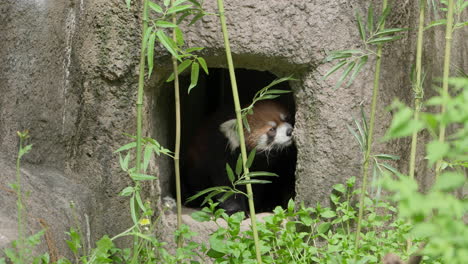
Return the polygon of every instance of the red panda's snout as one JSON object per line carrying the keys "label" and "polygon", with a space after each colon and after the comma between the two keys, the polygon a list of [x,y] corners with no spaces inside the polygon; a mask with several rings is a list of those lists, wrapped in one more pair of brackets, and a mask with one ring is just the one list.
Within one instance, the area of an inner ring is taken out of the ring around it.
{"label": "red panda's snout", "polygon": [[[261,101],[254,105],[253,114],[246,116],[250,127],[250,131],[245,131],[246,141],[247,147],[250,149],[256,148],[258,152],[276,150],[280,150],[289,146],[292,144],[293,139],[292,135],[293,129],[292,125],[287,120],[288,112],[283,106],[273,101],[268,100],[264,101]],[[231,119],[220,125],[220,130],[225,136],[228,139],[231,151],[234,151],[239,145],[239,141],[236,130],[236,119]]]}

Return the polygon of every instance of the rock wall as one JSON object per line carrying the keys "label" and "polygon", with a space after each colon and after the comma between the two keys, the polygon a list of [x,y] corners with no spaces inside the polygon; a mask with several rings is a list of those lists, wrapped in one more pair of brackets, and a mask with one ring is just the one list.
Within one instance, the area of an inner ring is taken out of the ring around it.
{"label": "rock wall", "polygon": [[[37,218],[44,219],[49,225],[60,254],[68,254],[64,242],[64,233],[74,221],[68,203],[73,200],[82,230],[90,233],[93,241],[106,233],[112,235],[126,229],[130,224],[128,201],[117,195],[130,181],[119,169],[117,155],[112,151],[129,141],[122,133],[135,133],[134,123],[140,36],[139,7],[135,5],[128,11],[123,0],[43,0],[29,1],[5,0],[0,3],[0,44],[0,156],[0,220],[0,248],[16,237],[14,198],[7,184],[14,182],[14,160],[18,143],[16,130],[29,129],[34,149],[24,157],[23,177],[26,190],[31,193],[27,203],[31,229],[38,230]],[[357,143],[346,127],[359,113],[361,105],[370,106],[373,72],[371,60],[352,87],[333,90],[337,75],[325,81],[320,79],[332,65],[322,63],[327,51],[359,46],[354,11],[365,13],[367,2],[354,0],[316,1],[263,1],[226,1],[226,12],[235,67],[272,72],[279,76],[294,73],[299,81],[291,82],[296,104],[296,142],[298,149],[296,199],[313,206],[316,202],[326,203],[332,186],[360,173],[361,156]],[[403,159],[396,165],[404,172],[407,166],[408,140],[383,143],[378,141],[388,126],[392,115],[384,109],[396,97],[410,103],[412,94],[408,75],[414,58],[415,34],[411,31],[401,40],[386,46],[384,54],[376,131],[376,151],[401,155]],[[167,146],[171,146],[171,91],[161,90],[163,80],[170,68],[168,54],[158,48],[155,58],[158,64],[154,75],[147,85],[145,101],[145,134],[155,137]],[[217,16],[208,16],[185,30],[187,45],[207,47],[203,53],[210,67],[226,67],[221,31]],[[425,57],[427,95],[431,94],[431,83],[434,77],[440,76],[444,41],[442,28],[426,32]],[[415,28],[417,16],[416,2],[400,0],[394,3],[395,9],[390,16],[388,26]],[[464,39],[467,28],[456,32],[453,53],[453,63],[464,70],[468,68],[468,44]],[[167,182],[171,180],[172,161],[159,157],[152,167],[154,172]],[[432,181],[424,162],[423,155],[419,155],[418,179],[426,186]],[[160,192],[159,183],[147,187],[156,198]],[[215,12],[215,1],[207,1],[207,11]],[[170,226],[172,215],[162,218]]]}

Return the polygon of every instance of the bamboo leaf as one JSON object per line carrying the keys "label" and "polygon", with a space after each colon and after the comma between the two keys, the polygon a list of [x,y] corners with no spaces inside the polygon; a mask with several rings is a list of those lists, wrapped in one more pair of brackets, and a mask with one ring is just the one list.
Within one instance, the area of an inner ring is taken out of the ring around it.
{"label": "bamboo leaf", "polygon": [[344,81],[348,76],[356,64],[356,62],[354,61],[350,61],[352,62],[349,62],[347,67],[344,71],[342,75],[338,81],[335,86],[335,89],[341,86]]}
{"label": "bamboo leaf", "polygon": [[235,179],[235,177],[232,169],[228,163],[226,163],[226,170],[228,178],[231,183],[233,183]]}
{"label": "bamboo leaf", "polygon": [[378,154],[374,155],[374,156],[379,159],[390,160],[399,160],[400,157],[395,155],[385,154]]}
{"label": "bamboo leaf", "polygon": [[113,152],[115,153],[120,152],[122,151],[131,149],[136,147],[136,142],[132,142],[130,143],[129,143],[121,147],[115,151]]}
{"label": "bamboo leaf", "polygon": [[178,26],[175,24],[167,21],[161,20],[157,20],[155,24],[157,27],[168,28],[175,28]]}
{"label": "bamboo leaf", "polygon": [[180,28],[178,27],[177,27],[173,30],[175,30],[176,41],[178,46],[183,46],[184,44],[184,39],[183,34]]}
{"label": "bamboo leaf", "polygon": [[183,11],[188,9],[192,7],[192,5],[182,5],[178,6],[174,6],[170,8],[167,10],[166,14],[170,14]]}
{"label": "bamboo leaf", "polygon": [[248,176],[253,178],[254,177],[278,177],[280,176],[275,173],[268,172],[264,171],[258,171],[256,172],[250,172],[247,174]]}
{"label": "bamboo leaf", "polygon": [[265,180],[249,179],[251,180],[243,180],[236,182],[236,185],[240,185],[255,184],[266,184],[271,183],[271,181]]}
{"label": "bamboo leaf", "polygon": [[325,74],[322,78],[322,80],[324,80],[330,75],[345,65],[348,62],[345,60],[343,60],[337,64]]}
{"label": "bamboo leaf", "polygon": [[441,25],[445,25],[447,21],[445,20],[447,19],[440,19],[442,20],[437,20],[432,22],[423,29],[426,30],[433,27]]}
{"label": "bamboo leaf", "polygon": [[378,32],[377,32],[375,36],[380,36],[390,34],[399,33],[397,32],[402,32],[410,30],[410,28],[388,28],[390,29],[385,29]]}
{"label": "bamboo leaf", "polygon": [[200,65],[207,75],[208,74],[209,74],[207,65],[205,59],[201,57],[197,57],[197,59]]}
{"label": "bamboo leaf", "polygon": [[196,86],[198,82],[199,72],[199,64],[197,62],[193,62],[192,65],[191,77],[191,81],[190,85],[188,89],[188,93],[190,93],[191,89],[192,89]]}
{"label": "bamboo leaf", "polygon": [[172,6],[177,6],[181,4],[182,3],[186,2],[188,0],[177,0],[177,2],[176,0]]}
{"label": "bamboo leaf", "polygon": [[[193,60],[187,60],[183,61],[180,65],[179,63],[177,70],[178,68],[178,73],[176,74],[179,74],[183,72],[187,67],[191,65],[192,61]],[[171,72],[171,74],[167,80],[165,81],[168,82],[173,81],[175,77],[173,72],[172,74]]]}
{"label": "bamboo leaf", "polygon": [[243,167],[243,164],[242,160],[241,155],[239,155],[236,163],[236,167],[235,169],[236,175],[239,175],[237,176],[241,175]]}
{"label": "bamboo leaf", "polygon": [[379,17],[379,21],[377,27],[377,29],[382,29],[383,26],[387,17],[390,13],[391,8],[387,6],[383,11],[381,16]]}
{"label": "bamboo leaf", "polygon": [[169,38],[162,30],[158,30],[156,33],[157,36],[159,40],[163,45],[172,55],[178,59],[179,59],[179,57],[176,51],[176,46],[172,39]]}
{"label": "bamboo leaf", "polygon": [[192,201],[206,194],[214,191],[218,191],[218,193],[222,191],[225,191],[230,189],[229,187],[225,186],[217,186],[215,187],[211,187],[203,190],[192,196],[187,199],[187,203],[188,202]]}
{"label": "bamboo leaf", "polygon": [[148,4],[150,8],[156,12],[161,14],[164,13],[163,9],[157,4],[151,1],[148,1]]}
{"label": "bamboo leaf", "polygon": [[130,177],[134,180],[136,181],[153,180],[157,178],[155,176],[139,173],[130,173]]}
{"label": "bamboo leaf", "polygon": [[248,156],[247,162],[246,163],[246,167],[249,168],[250,168],[254,160],[256,153],[256,148],[255,148],[251,150]]}
{"label": "bamboo leaf", "polygon": [[458,29],[464,27],[468,25],[468,21],[463,22],[457,23],[454,25],[454,29]]}
{"label": "bamboo leaf", "polygon": [[191,26],[192,25],[202,18],[204,15],[201,11],[200,13],[199,13],[196,15],[194,17],[191,21],[188,26]]}
{"label": "bamboo leaf", "polygon": [[143,167],[143,171],[146,172],[149,165],[150,159],[151,161],[153,147],[151,145],[147,145],[144,150]]}
{"label": "bamboo leaf", "polygon": [[356,15],[358,26],[358,28],[361,40],[365,41],[366,38],[366,34],[364,25],[363,25],[361,17],[359,13],[357,12],[356,11]]}
{"label": "bamboo leaf", "polygon": [[351,134],[355,137],[359,144],[361,151],[365,150],[364,149],[364,146],[362,141],[361,139],[353,128],[347,124],[346,125]]}
{"label": "bamboo leaf", "polygon": [[154,51],[154,47],[156,35],[155,34],[151,34],[149,37],[147,47],[148,45],[147,52],[148,68],[148,72],[149,76],[151,76],[153,69]]}
{"label": "bamboo leaf", "polygon": [[367,42],[369,44],[381,44],[397,40],[402,38],[402,36],[386,36],[388,37],[383,37],[372,39]]}
{"label": "bamboo leaf", "polygon": [[349,87],[353,82],[362,69],[362,67],[366,64],[368,60],[368,56],[363,56],[359,61],[359,62],[356,67],[355,67],[353,72],[350,77],[346,86],[347,87]]}
{"label": "bamboo leaf", "polygon": [[132,218],[134,224],[136,225],[138,224],[137,215],[135,208],[135,193],[130,199],[131,218]]}
{"label": "bamboo leaf", "polygon": [[202,47],[191,47],[193,48],[188,48],[184,51],[187,53],[190,53],[194,51],[199,51],[205,49]]}
{"label": "bamboo leaf", "polygon": [[373,31],[374,18],[373,17],[373,8],[372,3],[371,3],[368,9],[367,20],[367,29],[369,33],[372,33]]}

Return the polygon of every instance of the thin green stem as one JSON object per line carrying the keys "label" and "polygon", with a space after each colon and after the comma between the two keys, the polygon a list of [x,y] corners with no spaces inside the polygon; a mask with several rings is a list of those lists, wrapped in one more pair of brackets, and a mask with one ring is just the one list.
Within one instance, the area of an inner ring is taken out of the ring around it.
{"label": "thin green stem", "polygon": [[[180,151],[181,129],[181,122],[180,101],[179,84],[177,64],[177,57],[172,56],[173,69],[174,75],[174,87],[175,109],[176,126],[175,135],[174,165],[176,185],[176,191],[177,213],[177,228],[180,229],[182,224],[182,210],[181,193],[180,170]],[[177,243],[178,247],[182,247],[182,236],[179,235]],[[177,43],[176,32],[174,27],[173,32],[173,39],[175,43]],[[176,16],[174,15],[172,19],[174,24],[176,24]],[[174,5],[175,0],[171,0],[171,5]]]}
{"label": "thin green stem", "polygon": [[[226,22],[223,0],[217,0],[218,7],[224,41],[230,77],[235,108],[238,132],[242,159],[244,172],[245,174],[249,174],[249,169],[246,165],[247,161],[247,152],[244,137],[244,132],[242,118],[241,113],[241,109],[238,92],[230,46],[228,32]],[[262,264],[259,239],[258,234],[256,223],[256,217],[253,196],[252,188],[251,184],[247,184],[246,186],[248,197],[248,203],[250,212],[250,216],[252,228],[254,239],[257,263]],[[249,176],[245,178],[249,181]]]}
{"label": "thin green stem", "polygon": [[[445,39],[446,37],[445,49],[443,75],[443,83],[442,87],[444,100],[441,107],[441,114],[443,115],[446,111],[446,107],[448,91],[448,82],[450,70],[450,61],[452,41],[453,29],[454,0],[448,0],[447,22],[446,27],[446,34]],[[439,142],[443,143],[445,140],[445,134],[446,126],[444,122],[440,122],[439,127]],[[440,174],[441,170],[442,160],[438,160],[436,164],[436,179]]]}
{"label": "thin green stem", "polygon": [[[145,76],[145,66],[146,42],[144,38],[145,33],[148,27],[148,0],[143,0],[142,21],[141,44],[140,57],[138,90],[136,106],[137,110],[137,117],[136,146],[136,162],[135,167],[137,173],[141,173],[141,163],[142,141],[142,129],[143,109],[142,111],[143,103],[144,86]],[[132,263],[135,263],[138,255],[138,236],[134,236],[133,250],[133,254]],[[138,188],[139,184],[138,182],[135,182],[136,188]],[[138,208],[137,204],[134,208]]]}
{"label": "thin green stem", "polygon": [[[423,43],[423,39],[425,18],[425,14],[426,0],[420,0],[419,7],[420,12],[417,43],[416,60],[416,81],[414,89],[414,94],[415,98],[414,103],[414,120],[419,120],[419,116],[421,108],[421,100],[424,94],[422,84],[422,61]],[[414,131],[412,135],[412,139],[410,156],[409,173],[410,178],[414,180],[416,157],[418,131]]]}
{"label": "thin green stem", "polygon": [[23,220],[23,211],[24,207],[22,202],[21,181],[21,174],[20,170],[21,154],[23,147],[23,136],[20,135],[19,140],[20,138],[19,147],[19,151],[16,163],[16,179],[17,207],[17,212],[18,234],[18,250],[19,260],[21,264],[25,263],[24,261],[24,257],[25,253],[24,251],[24,247]]}
{"label": "thin green stem", "polygon": [[[378,99],[379,85],[382,51],[382,44],[379,44],[377,50],[377,54],[375,68],[375,72],[373,86],[373,92],[371,106],[371,112],[369,126],[369,130],[367,140],[367,146],[364,159],[362,178],[362,182],[359,205],[359,211],[356,234],[355,239],[355,250],[357,250],[359,246],[361,229],[361,224],[363,215],[364,207],[364,199],[366,194],[367,186],[367,180],[369,168],[370,160],[370,156],[372,149],[372,144],[375,121],[377,100]],[[382,10],[385,10],[387,7],[387,0],[384,0],[382,6]],[[385,22],[381,24],[380,30],[384,30]]]}

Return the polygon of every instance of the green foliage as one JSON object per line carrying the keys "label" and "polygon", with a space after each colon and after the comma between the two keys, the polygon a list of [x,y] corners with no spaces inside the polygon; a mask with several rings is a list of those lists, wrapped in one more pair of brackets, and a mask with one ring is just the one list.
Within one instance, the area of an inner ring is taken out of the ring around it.
{"label": "green foliage", "polygon": [[[388,203],[374,201],[369,198],[366,199],[366,208],[363,226],[361,246],[356,252],[353,247],[354,240],[351,234],[357,217],[357,209],[353,205],[353,201],[360,191],[354,190],[355,178],[351,177],[345,184],[338,184],[333,187],[335,191],[331,196],[332,208],[323,207],[319,204],[313,208],[306,207],[302,204],[297,205],[291,200],[286,208],[277,207],[271,215],[266,217],[257,224],[261,248],[262,259],[263,263],[379,263],[382,256],[391,251],[412,253],[416,250],[417,246],[413,246],[406,252],[406,239],[411,230],[410,226],[392,216],[396,209]],[[225,221],[227,226],[221,226],[210,236],[207,256],[213,259],[214,263],[256,263],[254,248],[254,243],[251,238],[252,234],[250,230],[242,232],[241,225],[246,216],[241,212],[229,216],[221,209],[216,208],[217,203],[210,202],[209,206],[191,215],[194,219],[201,222],[212,221]],[[353,262],[356,257],[358,262]]]}
{"label": "green foliage", "polygon": [[[239,194],[248,197],[247,193],[239,188],[240,186],[244,186],[248,184],[267,184],[271,182],[263,179],[259,179],[259,177],[278,177],[278,175],[274,173],[262,171],[252,172],[244,172],[241,155],[239,155],[236,163],[235,172],[227,162],[226,164],[226,170],[227,176],[232,186],[219,186],[211,187],[201,191],[187,199],[187,203],[188,202],[198,199],[200,197],[204,196],[204,199],[201,205],[206,204],[214,198],[217,198],[221,202],[223,202],[230,197],[235,194]],[[246,165],[249,169],[253,162],[255,157],[256,149],[254,149],[249,153]]]}
{"label": "green foliage", "polygon": [[341,87],[347,78],[346,88],[350,86],[361,71],[363,67],[371,56],[377,56],[376,48],[379,46],[402,38],[401,33],[410,29],[408,28],[394,28],[384,29],[382,26],[390,12],[390,8],[388,7],[384,9],[380,17],[374,18],[372,4],[368,10],[366,25],[361,16],[357,11],[356,16],[357,24],[360,40],[361,38],[363,49],[350,49],[334,51],[330,52],[324,62],[337,61],[337,63],[323,76],[323,80],[327,78],[332,74],[341,69],[343,70],[341,75],[335,86],[335,88]]}

